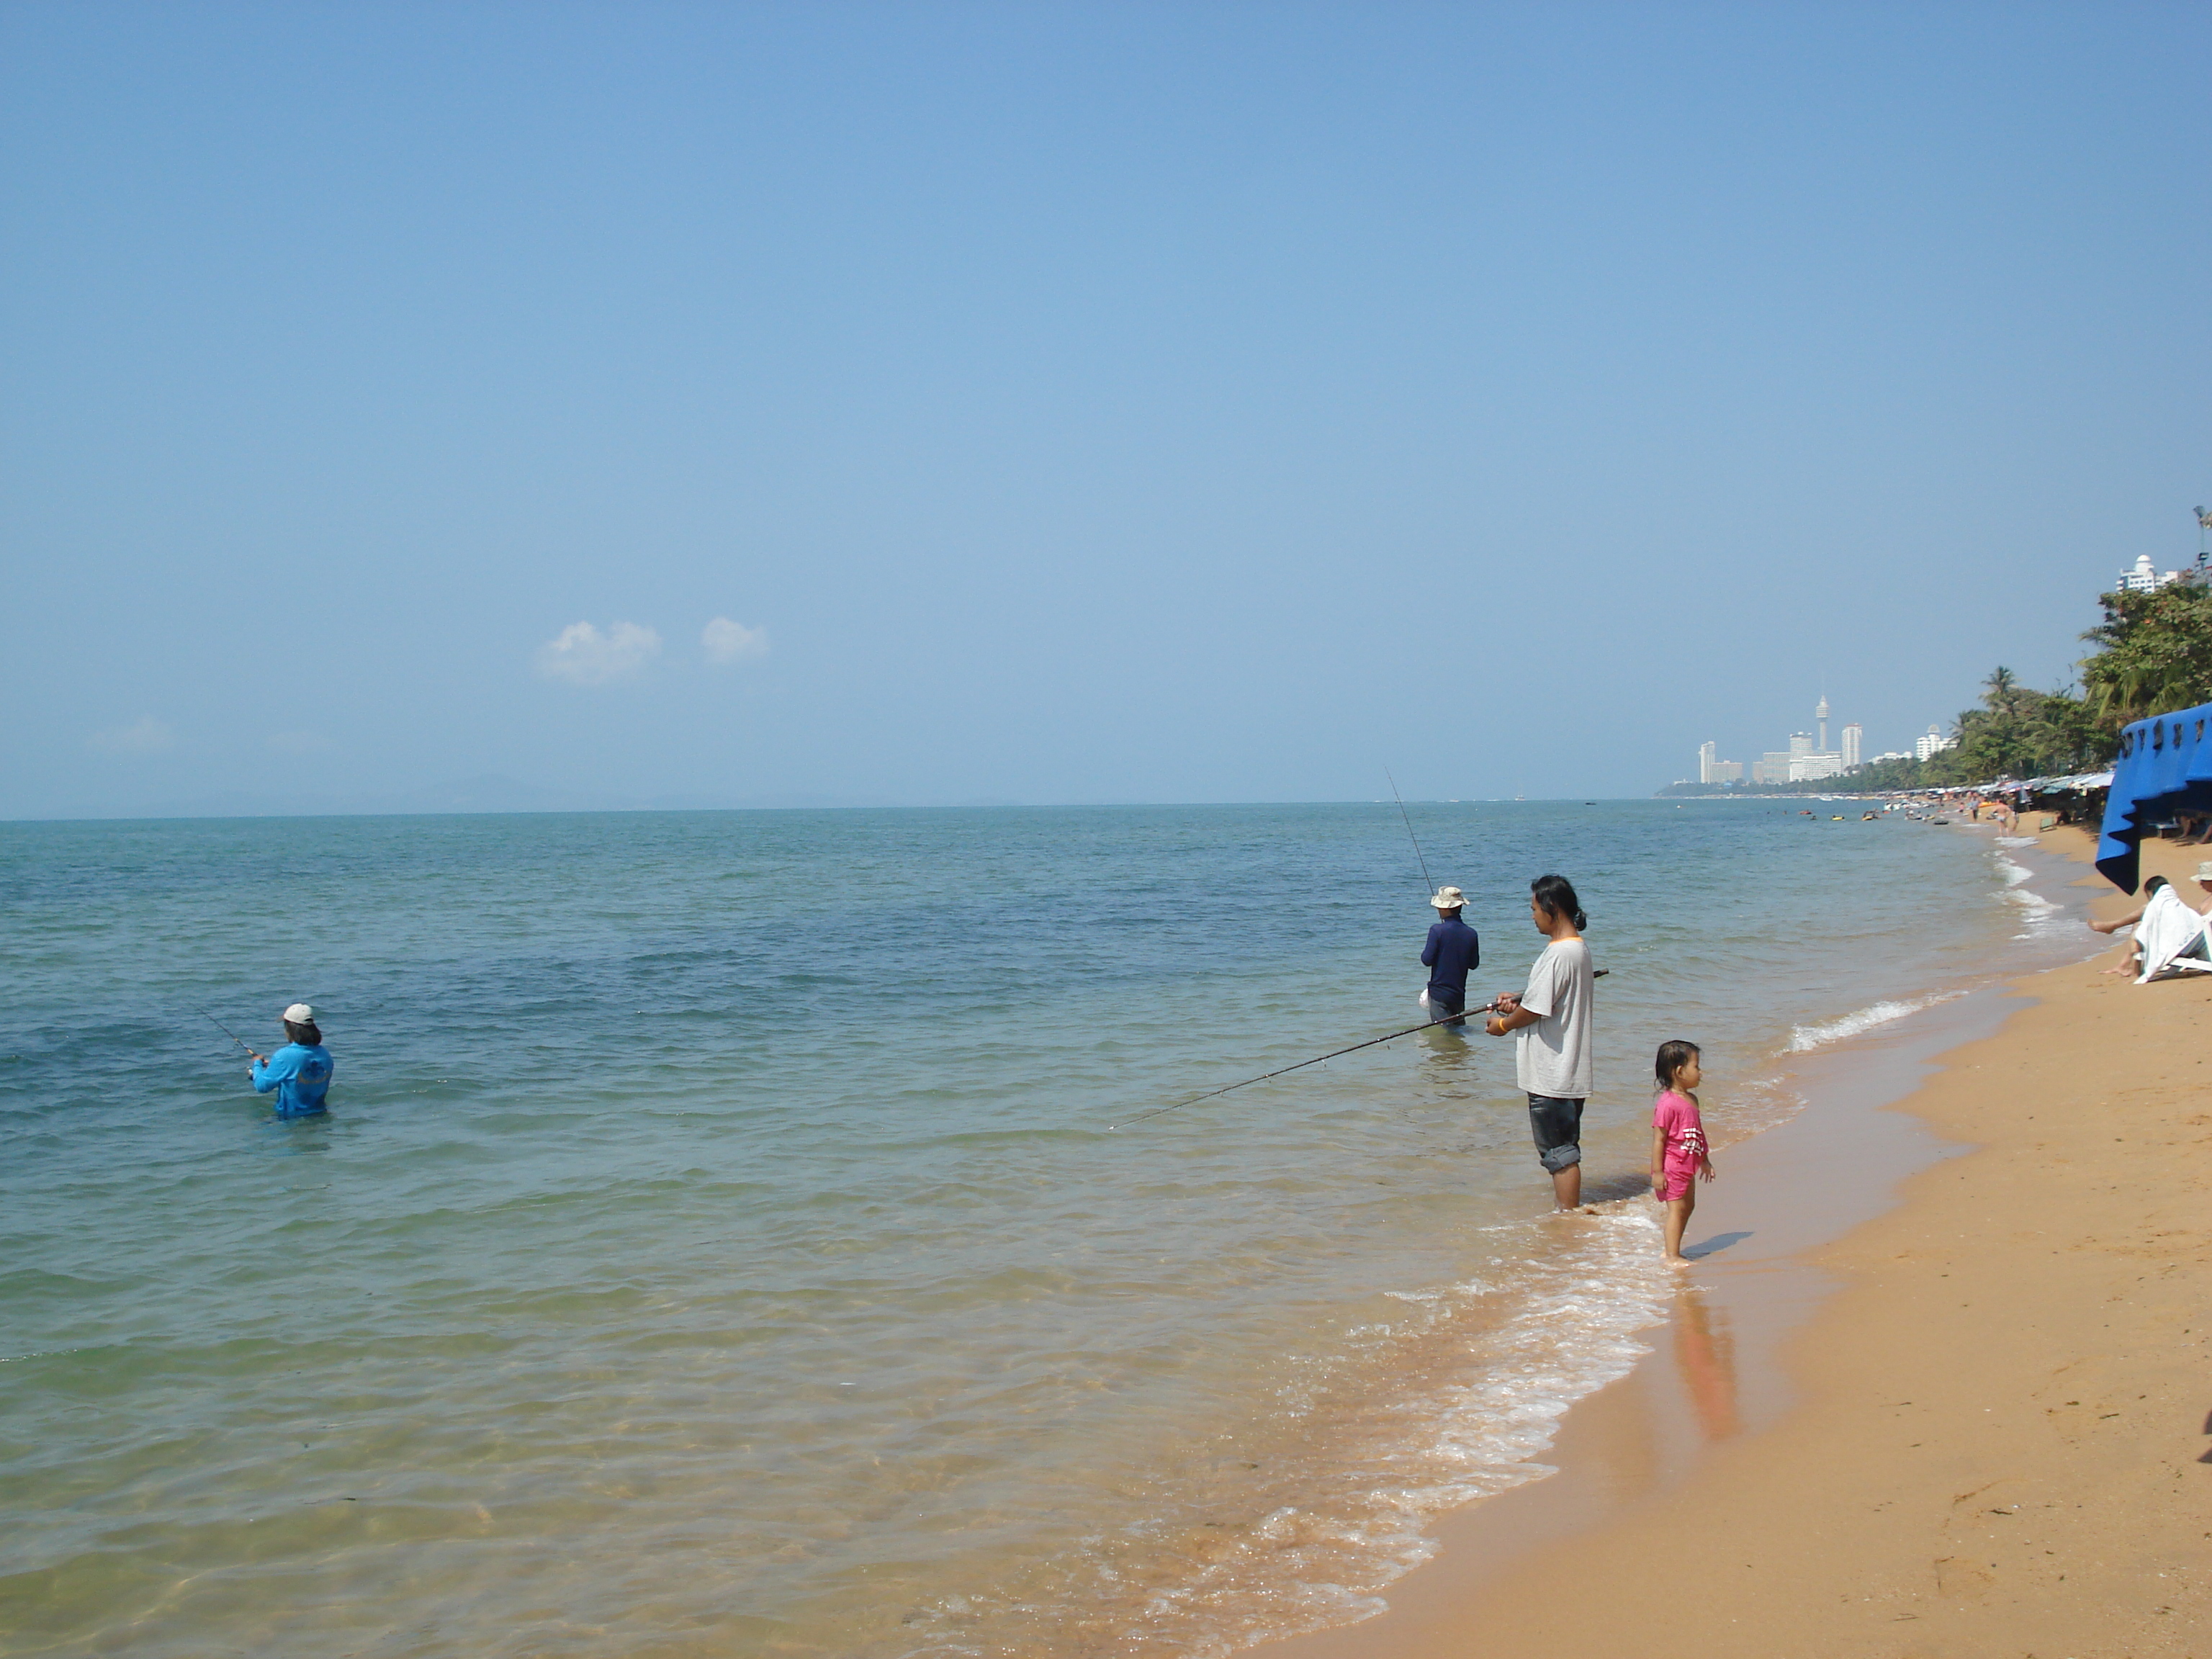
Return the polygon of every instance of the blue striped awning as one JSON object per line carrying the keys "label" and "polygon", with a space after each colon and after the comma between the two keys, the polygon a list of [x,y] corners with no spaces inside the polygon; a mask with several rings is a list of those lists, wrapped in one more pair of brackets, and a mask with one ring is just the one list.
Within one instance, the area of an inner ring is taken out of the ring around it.
{"label": "blue striped awning", "polygon": [[2207,744],[2208,723],[2212,723],[2212,703],[2134,722],[2124,729],[2113,769],[2096,862],[2099,871],[2130,894],[2138,886],[2140,838],[2145,830],[2183,811],[2212,814],[2212,744]]}

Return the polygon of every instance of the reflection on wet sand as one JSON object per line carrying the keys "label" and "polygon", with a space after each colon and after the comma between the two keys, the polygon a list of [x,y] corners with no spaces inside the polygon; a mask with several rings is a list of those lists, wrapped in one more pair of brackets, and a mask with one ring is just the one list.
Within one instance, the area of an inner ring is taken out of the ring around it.
{"label": "reflection on wet sand", "polygon": [[1727,1309],[1711,1307],[1699,1287],[1688,1286],[1679,1296],[1672,1319],[1674,1359],[1705,1440],[1718,1443],[1740,1431],[1734,1340]]}
{"label": "reflection on wet sand", "polygon": [[[1674,1294],[1666,1336],[1672,1364],[1641,1368],[1622,1389],[1582,1413],[1583,1449],[1589,1460],[1580,1476],[1549,1496],[1564,1509],[1633,1500],[1662,1489],[1687,1470],[1701,1448],[1731,1438],[1745,1429],[1738,1382],[1736,1340],[1727,1301],[1704,1285],[1685,1285]],[[1566,1488],[1579,1485],[1585,1488],[1577,1500]]]}

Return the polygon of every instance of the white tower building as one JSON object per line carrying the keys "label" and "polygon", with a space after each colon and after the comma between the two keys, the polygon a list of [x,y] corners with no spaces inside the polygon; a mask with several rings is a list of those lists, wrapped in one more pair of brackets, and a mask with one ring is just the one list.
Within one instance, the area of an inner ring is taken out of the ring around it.
{"label": "white tower building", "polygon": [[1830,708],[1826,699],[1823,694],[1816,709],[1816,718],[1818,735],[1817,752],[1826,753],[1829,751],[1827,725],[1830,716]]}
{"label": "white tower building", "polygon": [[1863,748],[1863,726],[1855,721],[1844,725],[1841,730],[1841,757],[1844,769],[1848,772],[1860,765]]}
{"label": "white tower building", "polygon": [[2179,580],[2179,571],[2158,572],[2148,554],[2139,556],[2133,569],[2121,572],[2117,591],[2146,592],[2154,592]]}
{"label": "white tower building", "polygon": [[1698,751],[1698,780],[1700,783],[1709,784],[1716,781],[1713,775],[1717,753],[1716,741],[1707,741],[1700,745]]}

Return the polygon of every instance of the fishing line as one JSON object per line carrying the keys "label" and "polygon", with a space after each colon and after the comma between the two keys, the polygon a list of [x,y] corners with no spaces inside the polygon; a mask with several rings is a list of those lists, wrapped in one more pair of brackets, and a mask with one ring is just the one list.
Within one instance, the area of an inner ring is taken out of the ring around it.
{"label": "fishing line", "polygon": [[258,1061],[262,1057],[227,1026],[203,1009],[203,1016],[214,1024],[241,1048]]}
{"label": "fishing line", "polygon": [[1413,830],[1404,803],[1389,769],[1386,764],[1386,776],[1389,781],[1403,820],[1417,855],[1425,884],[1425,896],[1431,896],[1437,891],[1427,869],[1424,854]]}

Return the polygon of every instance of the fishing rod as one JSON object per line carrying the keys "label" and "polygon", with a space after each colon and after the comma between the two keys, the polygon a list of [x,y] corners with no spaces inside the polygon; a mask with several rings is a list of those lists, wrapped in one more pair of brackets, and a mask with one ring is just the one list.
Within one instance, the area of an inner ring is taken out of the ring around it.
{"label": "fishing rod", "polygon": [[1386,764],[1386,776],[1389,781],[1403,820],[1416,854],[1426,884],[1425,896],[1433,896],[1437,890],[1426,867],[1425,855],[1413,832],[1407,810],[1390,769]]}
{"label": "fishing rod", "polygon": [[248,1045],[227,1026],[203,1009],[203,1017],[208,1019],[254,1060],[258,1062],[264,1057]]}
{"label": "fishing rod", "polygon": [[[1462,1022],[1468,1018],[1498,1012],[1501,1005],[1494,1001],[1479,1008],[1448,1014],[1380,1036],[1370,1039],[1206,1093],[1147,1110],[1126,1121],[1132,1124],[1196,1103],[1337,1057],[1437,1025]],[[1609,969],[1595,969],[1592,978],[1606,975]]]}
{"label": "fishing rod", "polygon": [[1496,1012],[1498,1005],[1493,1002],[1480,1008],[1446,1015],[1381,1036],[1376,1037],[1206,1093],[1148,1110],[1127,1120],[1131,1124],[1211,1098],[1336,1057],[1439,1024]]}

